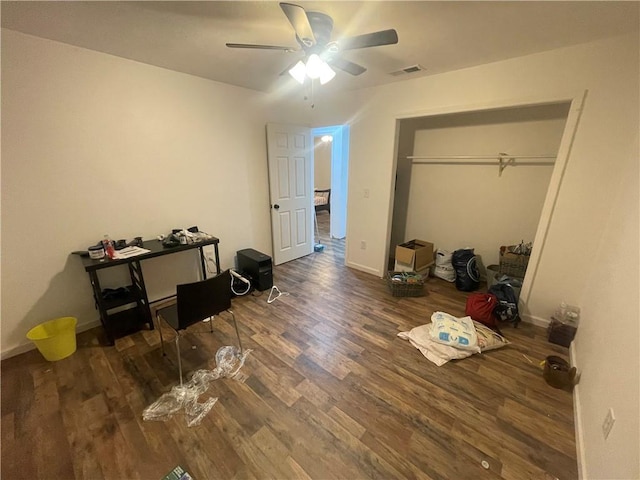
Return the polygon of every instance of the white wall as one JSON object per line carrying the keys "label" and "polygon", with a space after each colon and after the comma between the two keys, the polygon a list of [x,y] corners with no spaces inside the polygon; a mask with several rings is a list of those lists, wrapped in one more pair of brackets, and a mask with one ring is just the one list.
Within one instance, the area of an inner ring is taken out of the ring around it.
{"label": "white wall", "polygon": [[[151,239],[174,228],[195,226],[220,238],[221,267],[233,267],[236,250],[250,247],[270,254],[271,246],[265,131],[267,121],[301,121],[293,111],[280,102],[278,108],[270,108],[271,101],[262,94],[14,32],[2,30],[2,350],[3,357],[27,345],[25,334],[30,327],[55,316],[77,316],[81,328],[97,321],[88,278],[78,258],[69,252],[85,249],[109,233],[114,239],[140,236]],[[176,282],[192,280],[198,269],[197,256],[191,252],[145,262],[145,278],[152,299],[174,292]],[[115,278],[107,278],[104,287],[120,281]]]}
{"label": "white wall", "polygon": [[[576,391],[576,398],[579,409],[583,459],[587,466],[586,472],[591,479],[640,479],[640,422],[638,414],[640,407],[639,387],[640,367],[638,352],[640,309],[639,305],[638,270],[640,263],[638,206],[640,202],[638,183],[639,169],[638,130],[629,139],[626,147],[628,154],[620,157],[617,167],[627,173],[612,190],[608,216],[601,226],[603,233],[591,258],[594,268],[590,274],[584,291],[579,300],[581,307],[581,320],[574,345],[573,360],[581,367],[582,375]],[[609,408],[613,408],[616,421],[607,440],[602,436],[601,425]]]}
{"label": "white wall", "polygon": [[[430,241],[440,248],[451,251],[461,248],[472,247],[485,266],[499,263],[499,246],[533,241],[535,236],[554,164],[530,166],[522,163],[536,159],[516,159],[516,165],[505,168],[500,175],[498,165],[422,164],[414,163],[412,167],[405,239],[418,238]],[[421,120],[416,127],[413,155],[433,156],[444,155],[496,155],[500,152],[525,155],[556,154],[564,129],[568,104],[517,109],[495,110],[485,112],[429,117]]]}
{"label": "white wall", "polygon": [[[616,196],[623,180],[629,181],[628,191],[638,191],[638,150],[639,60],[638,33],[381,87],[366,91],[316,100],[314,122],[318,124],[350,123],[352,137],[347,243],[347,265],[382,276],[385,269],[391,209],[397,118],[464,111],[515,104],[540,103],[575,97],[581,92],[588,91],[557,199],[551,209],[551,222],[543,243],[538,271],[531,284],[525,313],[531,318],[546,319],[561,300],[582,306],[583,318],[575,344],[577,367],[589,378],[598,369],[613,365],[623,352],[631,367],[608,370],[608,377],[601,373],[580,388],[578,427],[584,451],[583,469],[586,478],[638,478],[640,474],[638,455],[640,448],[637,433],[623,427],[609,439],[606,451],[597,451],[602,446],[598,431],[606,412],[601,408],[614,394],[620,404],[616,427],[621,424],[638,425],[638,369],[639,356],[637,328],[639,283],[637,257],[631,254],[627,273],[615,275],[619,264],[602,265],[617,253],[601,251],[603,241],[616,234],[604,230],[613,217],[631,231],[624,252],[639,248],[635,223],[639,214],[637,201],[624,202]],[[619,312],[623,305],[629,308],[623,315],[605,315],[605,311]],[[360,240],[367,240],[368,250],[359,249]],[[599,291],[607,292],[595,298],[589,295]],[[370,190],[370,198],[364,198],[364,188]],[[611,331],[632,333],[621,333],[611,339]],[[623,202],[625,208],[615,210]]]}
{"label": "white wall", "polygon": [[319,189],[326,189],[331,188],[331,158],[332,142],[322,142],[320,137],[314,137],[314,188]]}

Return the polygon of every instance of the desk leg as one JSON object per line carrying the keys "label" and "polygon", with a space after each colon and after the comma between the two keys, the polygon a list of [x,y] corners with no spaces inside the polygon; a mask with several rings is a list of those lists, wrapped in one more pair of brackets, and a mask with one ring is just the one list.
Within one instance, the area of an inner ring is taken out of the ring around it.
{"label": "desk leg", "polygon": [[219,251],[217,242],[216,244],[215,242],[214,247],[215,259],[217,275],[219,275],[221,272],[219,256]]}
{"label": "desk leg", "polygon": [[[206,258],[204,251],[203,246],[198,247],[200,255],[202,275],[202,280],[207,279]],[[219,275],[221,272],[219,256],[218,244],[214,244],[214,250],[216,269],[216,275]]]}
{"label": "desk leg", "polygon": [[140,262],[135,261],[128,264],[131,279],[133,284],[137,290],[137,297],[136,302],[139,309],[150,329],[153,330],[154,326],[150,308],[149,306],[149,302]]}
{"label": "desk leg", "polygon": [[201,266],[202,276],[201,280],[203,280],[207,279],[206,266],[206,259],[203,248],[202,246],[198,247],[198,248],[200,256]]}
{"label": "desk leg", "polygon": [[108,321],[108,316],[105,304],[103,299],[102,292],[96,270],[89,272],[90,280],[92,286],[95,303],[99,312],[101,322],[106,334],[109,345],[115,345],[115,340]]}

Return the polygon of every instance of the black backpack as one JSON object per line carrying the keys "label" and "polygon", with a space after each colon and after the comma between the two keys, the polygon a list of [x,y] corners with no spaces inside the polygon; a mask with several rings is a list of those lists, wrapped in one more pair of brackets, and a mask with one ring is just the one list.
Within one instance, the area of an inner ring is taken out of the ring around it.
{"label": "black backpack", "polygon": [[519,315],[518,306],[518,301],[513,288],[507,283],[498,283],[493,285],[489,288],[488,293],[495,295],[498,299],[498,303],[494,309],[494,313],[500,321],[509,321],[514,323],[515,328],[521,320]]}

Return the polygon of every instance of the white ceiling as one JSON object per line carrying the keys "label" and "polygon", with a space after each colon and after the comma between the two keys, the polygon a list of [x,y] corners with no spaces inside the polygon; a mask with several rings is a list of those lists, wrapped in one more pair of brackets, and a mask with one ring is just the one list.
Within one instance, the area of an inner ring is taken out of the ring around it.
{"label": "white ceiling", "polygon": [[[343,57],[366,67],[368,71],[356,77],[340,71],[332,82],[321,88],[358,89],[407,79],[422,75],[430,75],[585,42],[638,30],[639,21],[639,2],[590,1],[586,2],[527,1],[469,2],[445,1],[364,1],[356,2],[322,1],[300,2],[289,0],[307,9],[329,14],[334,20],[333,39],[392,28],[398,31],[399,44],[344,52]],[[265,50],[228,49],[225,42],[267,44],[297,47],[294,31],[276,1],[169,1],[115,2],[2,1],[1,12],[2,27],[225,83],[267,92],[293,80],[281,72],[302,54]],[[427,70],[415,74],[392,77],[389,73],[415,64],[421,64]]]}

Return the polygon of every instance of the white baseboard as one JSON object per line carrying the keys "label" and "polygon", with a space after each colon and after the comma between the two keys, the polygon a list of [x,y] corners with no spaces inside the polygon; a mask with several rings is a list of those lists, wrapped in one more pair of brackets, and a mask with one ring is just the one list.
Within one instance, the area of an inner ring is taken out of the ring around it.
{"label": "white baseboard", "polygon": [[36,348],[32,342],[28,342],[9,349],[0,353],[0,359],[4,360],[20,354],[25,353]]}
{"label": "white baseboard", "polygon": [[347,267],[377,276],[383,279],[383,275],[377,270],[367,266],[351,262],[347,262],[346,265]]}
{"label": "white baseboard", "polygon": [[101,323],[99,319],[95,319],[97,320],[90,321],[76,327],[77,334],[91,329],[97,327],[101,326]]}
{"label": "white baseboard", "polygon": [[[582,424],[582,418],[580,396],[580,386],[579,383],[573,388],[573,402],[574,424],[576,447],[576,452],[578,475],[579,480],[588,478],[585,470],[586,462],[584,454],[584,442]],[[523,322],[530,323],[542,327],[547,328],[550,323],[550,320],[530,315],[522,315]],[[571,342],[569,349],[569,357],[570,365],[574,367],[580,372],[577,362],[575,347],[575,343]]]}
{"label": "white baseboard", "polygon": [[533,316],[535,315],[522,314],[521,317],[522,321],[527,323],[531,323],[532,324],[540,327],[547,328],[550,322],[550,320],[541,317]]}
{"label": "white baseboard", "polygon": [[[584,439],[582,425],[582,417],[580,397],[580,384],[578,383],[573,390],[573,403],[575,434],[578,475],[579,480],[587,478],[585,469],[586,461],[584,451]],[[576,368],[579,373],[581,371],[578,367],[574,342],[572,342],[569,349],[570,361],[570,365]]]}
{"label": "white baseboard", "polygon": [[[29,341],[25,341],[25,342],[1,352],[0,357],[1,360],[7,359],[21,354],[36,349],[35,343]],[[101,325],[100,319],[97,319],[92,321],[77,325],[76,328],[76,333],[80,333],[99,326]]]}

